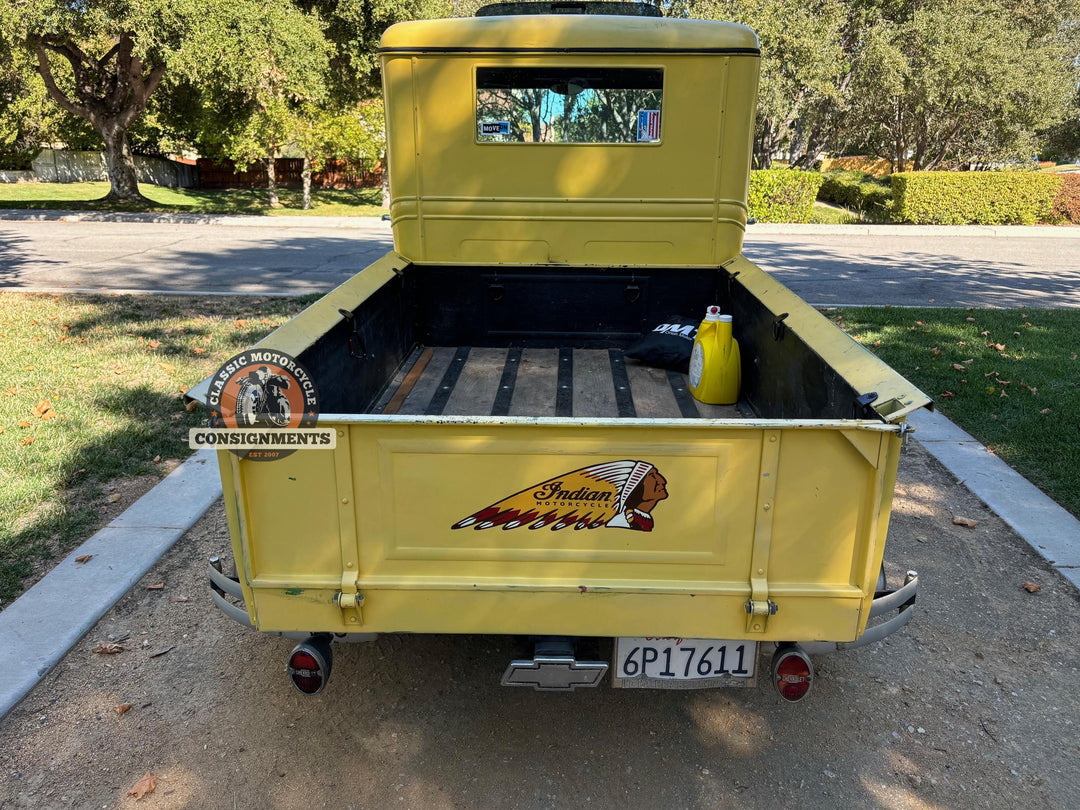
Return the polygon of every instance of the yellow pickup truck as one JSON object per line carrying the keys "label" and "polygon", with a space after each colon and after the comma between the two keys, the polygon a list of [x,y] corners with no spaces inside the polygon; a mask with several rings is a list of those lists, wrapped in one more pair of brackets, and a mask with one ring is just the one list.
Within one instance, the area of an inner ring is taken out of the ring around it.
{"label": "yellow pickup truck", "polygon": [[[320,428],[335,441],[266,461],[223,449],[218,452],[236,575],[214,558],[208,571],[216,604],[232,617],[263,632],[300,637],[287,669],[298,690],[318,694],[329,677],[332,641],[369,640],[382,633],[511,634],[529,642],[531,654],[492,666],[504,684],[556,690],[598,685],[609,674],[615,687],[682,688],[755,685],[761,675],[792,702],[806,696],[814,676],[810,654],[877,641],[909,621],[918,583],[912,572],[896,590],[886,589],[882,559],[906,415],[931,400],[741,254],[760,52],[754,32],[731,23],[655,17],[628,4],[610,4],[625,14],[598,14],[594,3],[512,4],[468,18],[410,22],[389,27],[381,41],[394,249],[253,347],[297,359],[317,385]],[[686,374],[629,361],[623,351],[674,312],[700,317],[713,304],[730,316],[741,351],[742,388],[737,406],[704,405],[690,396]]]}

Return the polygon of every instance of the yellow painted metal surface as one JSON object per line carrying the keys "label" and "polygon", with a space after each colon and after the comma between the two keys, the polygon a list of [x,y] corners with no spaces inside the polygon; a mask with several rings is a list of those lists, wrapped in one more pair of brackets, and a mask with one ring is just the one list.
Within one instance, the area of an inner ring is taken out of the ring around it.
{"label": "yellow painted metal surface", "polygon": [[783,322],[785,327],[799,336],[858,393],[876,392],[878,396],[871,406],[882,418],[891,423],[901,423],[910,412],[932,405],[932,400],[889,366],[838,328],[819,312],[774,278],[742,255],[724,264],[729,273],[738,274],[738,281],[775,315],[789,313]]}
{"label": "yellow painted metal surface", "polygon": [[[230,519],[249,610],[258,628],[271,631],[445,632],[753,638],[852,641],[864,626],[882,554],[899,437],[895,428],[875,423],[840,422],[588,420],[391,417],[354,417],[331,421],[341,432],[336,451],[301,451],[272,463],[250,462],[220,453]],[[664,495],[648,508],[646,530],[626,524],[618,494],[631,470],[659,474]],[[748,619],[746,605],[750,599],[775,602],[776,615]],[[563,529],[529,526],[551,512],[574,519]],[[508,507],[524,513],[533,504],[537,513],[506,529]],[[363,610],[342,610],[341,593],[359,596]],[[609,470],[591,478],[581,471]]]}
{"label": "yellow painted metal surface", "polygon": [[[414,262],[446,264],[530,264],[699,266],[720,264],[739,253],[747,215],[746,200],[759,61],[756,36],[748,28],[729,23],[671,19],[558,15],[458,19],[402,23],[386,30],[381,50],[386,108],[392,221],[396,251]],[[657,68],[664,73],[661,139],[650,143],[482,143],[477,138],[476,70],[489,65],[524,67]]]}

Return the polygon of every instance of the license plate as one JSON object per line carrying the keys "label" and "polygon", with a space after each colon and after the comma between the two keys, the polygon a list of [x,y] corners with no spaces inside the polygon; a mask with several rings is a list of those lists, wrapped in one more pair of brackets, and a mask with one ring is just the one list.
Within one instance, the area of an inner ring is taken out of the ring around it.
{"label": "license plate", "polygon": [[651,688],[684,689],[716,687],[751,686],[754,682],[757,653],[757,642],[713,639],[620,637],[615,642],[615,685],[624,688]]}

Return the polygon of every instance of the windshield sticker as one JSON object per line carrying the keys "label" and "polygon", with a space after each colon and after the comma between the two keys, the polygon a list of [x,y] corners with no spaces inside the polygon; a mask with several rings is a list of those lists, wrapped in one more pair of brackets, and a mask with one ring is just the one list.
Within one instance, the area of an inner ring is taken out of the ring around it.
{"label": "windshield sticker", "polygon": [[666,480],[652,463],[639,460],[621,460],[599,464],[565,473],[534,485],[465,517],[453,525],[451,529],[473,528],[480,531],[498,526],[506,530],[527,526],[534,530],[548,528],[555,531],[572,526],[576,529],[619,528],[650,532],[654,526],[653,510],[659,502],[667,498]]}
{"label": "windshield sticker", "polygon": [[480,124],[481,130],[480,134],[483,136],[510,135],[510,121],[487,121]]}
{"label": "windshield sticker", "polygon": [[660,140],[660,110],[640,110],[638,114],[638,123],[637,140],[640,142],[651,142]]}

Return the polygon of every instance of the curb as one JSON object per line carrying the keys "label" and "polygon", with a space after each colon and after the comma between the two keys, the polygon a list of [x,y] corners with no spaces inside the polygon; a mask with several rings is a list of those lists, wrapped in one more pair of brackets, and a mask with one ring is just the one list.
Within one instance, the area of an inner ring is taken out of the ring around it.
{"label": "curb", "polygon": [[390,223],[376,216],[336,217],[318,216],[287,216],[221,215],[175,213],[96,212],[62,210],[38,210],[0,209],[0,221],[147,223],[158,224],[235,226],[240,227],[301,227],[369,230],[390,234]]}
{"label": "curb", "polygon": [[975,495],[981,500],[1056,570],[1076,587],[1080,589],[1080,521],[992,453],[983,445],[941,414],[923,410],[909,415],[908,420],[919,443]]}
{"label": "curb", "polygon": [[960,226],[863,224],[848,225],[756,223],[746,227],[746,237],[751,238],[756,235],[779,235],[920,236],[989,238],[1080,238],[1080,227],[1062,226],[993,226],[971,225]]}
{"label": "curb", "polygon": [[[251,227],[300,227],[369,230],[390,234],[390,223],[378,217],[365,217],[218,215],[173,213],[95,212],[60,210],[0,209],[0,221],[116,222]],[[991,238],[1051,238],[1080,239],[1080,227],[1064,226],[985,226],[977,225],[955,226],[866,224],[844,225],[777,223],[754,223],[746,227],[746,236],[750,238],[759,235],[908,236],[951,236]]]}
{"label": "curb", "polygon": [[[214,450],[198,451],[120,515],[67,556],[52,571],[0,613],[0,649],[7,651],[0,658],[0,719],[7,714],[206,511],[222,493]],[[75,557],[92,555],[86,563],[76,563]]]}

